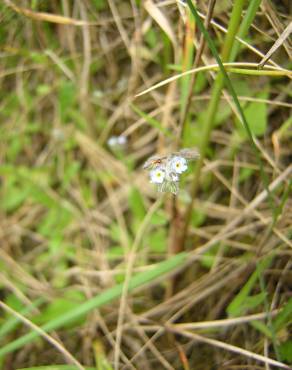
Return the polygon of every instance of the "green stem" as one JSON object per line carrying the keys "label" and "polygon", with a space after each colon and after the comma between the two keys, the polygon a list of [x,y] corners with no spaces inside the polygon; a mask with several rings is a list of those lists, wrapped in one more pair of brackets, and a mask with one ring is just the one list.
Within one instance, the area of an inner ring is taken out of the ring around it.
{"label": "green stem", "polygon": [[[208,146],[210,140],[210,136],[218,107],[221,93],[224,83],[224,77],[221,71],[219,72],[216,78],[212,92],[211,97],[206,116],[206,121],[203,127],[202,138],[200,149],[200,158],[197,163],[195,168],[191,190],[191,198],[192,200],[186,211],[184,226],[182,232],[182,241],[184,241],[187,233],[194,201],[199,185],[200,174],[201,170]],[[240,24],[241,15],[245,0],[235,0],[232,13],[224,43],[221,55],[221,59],[223,63],[228,61],[238,28]],[[193,8],[192,0],[187,0],[189,7]]]}
{"label": "green stem", "polygon": [[[266,76],[278,76],[280,77],[285,76],[292,77],[292,73],[288,72],[273,70],[268,70],[262,71],[264,70],[259,70],[253,69],[255,70],[250,69],[232,68],[233,67],[229,68],[227,66],[226,70],[231,73],[242,74],[247,75]],[[214,70],[216,70],[215,67]]]}
{"label": "green stem", "polygon": [[[251,0],[249,4],[246,14],[241,24],[237,35],[240,39],[244,38],[253,20],[260,5],[261,1],[262,0]],[[234,61],[239,51],[241,46],[240,42],[236,39],[235,39],[230,56],[229,61]]]}

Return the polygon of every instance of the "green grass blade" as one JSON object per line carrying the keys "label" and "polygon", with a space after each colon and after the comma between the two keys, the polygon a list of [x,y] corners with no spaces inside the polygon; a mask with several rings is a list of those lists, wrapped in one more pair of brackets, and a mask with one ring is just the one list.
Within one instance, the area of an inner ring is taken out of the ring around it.
{"label": "green grass blade", "polygon": [[[184,47],[181,64],[182,66],[182,73],[192,68],[194,56],[194,46],[193,39],[195,32],[195,23],[193,17],[188,10],[187,15],[185,37],[184,43]],[[182,115],[187,106],[188,102],[189,91],[192,86],[192,76],[183,76],[180,82],[180,108]]]}
{"label": "green grass blade", "polygon": [[[249,27],[250,27],[258,9],[260,5],[261,1],[262,0],[252,0],[254,1],[250,1],[248,8],[241,24],[238,33],[238,37],[242,39],[243,39],[248,31]],[[241,46],[239,41],[235,39],[232,49],[231,54],[229,59],[230,61],[231,62],[235,60]]]}
{"label": "green grass blade", "polygon": [[144,112],[135,105],[134,104],[130,104],[131,108],[133,109],[136,114],[142,118],[151,126],[155,128],[161,132],[165,135],[169,137],[173,137],[173,135],[164,127],[162,125],[159,121],[152,117],[148,114]]}
{"label": "green grass blade", "polygon": [[274,326],[276,330],[277,331],[278,331],[286,327],[292,323],[292,299],[291,297],[274,320]]}
{"label": "green grass blade", "polygon": [[236,317],[240,315],[245,313],[246,308],[245,303],[250,295],[251,292],[258,280],[259,275],[262,274],[265,269],[269,267],[273,260],[274,256],[269,256],[264,259],[257,264],[257,269],[254,271],[240,291],[229,304],[226,311],[227,311],[228,315],[232,317]]}
{"label": "green grass blade", "polygon": [[[0,339],[11,332],[11,331],[15,330],[18,325],[22,323],[21,320],[16,317],[11,317],[8,319],[1,325],[0,330]],[[26,307],[22,310],[19,313],[25,316],[26,315],[30,313],[33,309],[39,306],[46,301],[41,297],[34,302],[29,306]]]}
{"label": "green grass blade", "polygon": [[[268,178],[266,173],[265,173],[259,151],[255,143],[253,135],[240,104],[236,93],[229,77],[226,71],[219,55],[217,51],[214,43],[204,25],[196,9],[191,0],[187,0],[188,6],[189,6],[194,17],[200,30],[203,34],[207,42],[210,49],[218,64],[226,86],[230,93],[233,99],[238,112],[242,123],[246,131],[251,145],[255,153],[257,161],[259,165],[261,178],[263,182],[265,189],[269,196],[270,207],[273,211],[274,207],[274,203],[268,187]],[[222,53],[222,59],[224,55],[224,49]],[[230,44],[229,47],[233,47]]]}
{"label": "green grass blade", "polygon": [[[83,304],[47,323],[40,328],[44,331],[48,332],[55,330],[76,319],[85,315],[94,309],[98,308],[113,301],[121,296],[123,289],[123,284],[119,284],[94,297]],[[186,261],[188,254],[186,253],[182,253],[158,264],[150,270],[138,274],[132,277],[128,286],[128,291],[130,292],[137,288],[142,287],[171,272],[181,265]],[[32,331],[27,334],[4,346],[0,350],[0,357],[16,350],[31,342],[39,337],[39,333],[35,331]]]}
{"label": "green grass blade", "polygon": [[[224,77],[226,73],[221,60],[217,52],[216,48],[200,18],[191,0],[186,0],[195,19],[196,23],[206,40],[220,67],[220,71],[217,75],[211,91],[211,98],[210,98],[204,121],[200,135],[201,136],[199,148],[200,152],[200,157],[196,163],[193,174],[193,180],[191,186],[191,201],[188,206],[185,213],[185,222],[181,232],[180,238],[183,244],[185,242],[193,208],[193,203],[198,191],[200,175],[204,160],[208,150],[211,134],[218,109],[221,93],[224,86]],[[241,15],[244,4],[244,0],[236,0],[234,4],[228,27],[227,33],[225,37],[222,49],[222,58],[223,62],[227,62],[229,58],[232,46],[240,23]],[[221,70],[223,66],[224,74]]]}

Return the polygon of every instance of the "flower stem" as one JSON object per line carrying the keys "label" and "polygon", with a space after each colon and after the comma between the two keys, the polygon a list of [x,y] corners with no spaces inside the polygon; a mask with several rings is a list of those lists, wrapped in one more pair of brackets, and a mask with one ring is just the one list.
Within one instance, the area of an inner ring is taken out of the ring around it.
{"label": "flower stem", "polygon": [[[201,170],[206,154],[210,139],[210,136],[217,111],[221,93],[224,85],[224,76],[220,71],[217,75],[212,91],[211,97],[206,115],[206,121],[203,127],[201,144],[200,147],[200,157],[196,164],[194,172],[193,179],[191,186],[191,201],[186,210],[184,217],[184,224],[180,240],[184,244],[190,222],[193,205],[199,186],[199,182]],[[221,54],[221,58],[222,62],[227,62],[229,59],[234,41],[240,24],[241,16],[245,0],[235,0],[227,32]],[[187,0],[189,6],[193,6],[191,0]]]}

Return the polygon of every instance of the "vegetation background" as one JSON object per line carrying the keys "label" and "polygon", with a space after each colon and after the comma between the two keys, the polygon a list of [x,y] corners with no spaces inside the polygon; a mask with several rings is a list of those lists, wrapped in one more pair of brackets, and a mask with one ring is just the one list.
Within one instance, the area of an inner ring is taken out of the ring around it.
{"label": "vegetation background", "polygon": [[[289,369],[292,364],[292,342],[289,336],[292,320],[291,276],[292,216],[291,181],[291,54],[291,2],[264,0],[153,1],[149,0],[1,0],[0,5],[1,120],[0,173],[1,177],[0,232],[0,368],[6,370],[25,369],[184,369]],[[158,193],[141,166],[150,156],[197,147],[202,155],[198,161],[191,162],[181,181],[178,195]],[[127,138],[124,145],[112,145],[116,137]]]}

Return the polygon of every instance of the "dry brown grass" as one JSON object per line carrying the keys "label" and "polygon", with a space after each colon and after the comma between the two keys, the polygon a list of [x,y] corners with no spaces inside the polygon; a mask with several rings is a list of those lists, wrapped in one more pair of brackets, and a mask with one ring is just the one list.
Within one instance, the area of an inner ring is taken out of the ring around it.
{"label": "dry brown grass", "polygon": [[[193,209],[185,245],[174,246],[175,236],[190,201],[189,191],[192,178],[192,168],[185,177],[175,204],[170,194],[161,196],[149,182],[141,164],[152,154],[171,151],[177,146],[198,146],[217,66],[197,27],[187,35],[188,19],[180,12],[175,1],[125,1],[109,0],[43,1],[5,0],[0,4],[1,14],[1,130],[0,287],[3,328],[11,316],[24,323],[0,338],[0,345],[4,346],[26,333],[28,327],[37,329],[45,340],[30,343],[0,358],[3,370],[14,370],[34,366],[73,363],[79,368],[98,366],[98,361],[105,360],[109,369],[257,369],[290,368],[281,350],[288,339],[291,312],[282,324],[273,330],[276,320],[291,297],[291,172],[291,61],[291,41],[286,35],[290,20],[288,1],[273,2],[263,0],[246,39],[235,63],[227,64],[241,103],[250,120],[262,108],[267,127],[255,137],[274,202],[272,208],[253,152],[238,121],[237,111],[227,90],[223,92],[208,152],[201,171],[200,187]],[[92,311],[80,322],[46,334],[41,327],[45,323],[121,282],[125,283],[120,299]],[[181,250],[190,253],[176,277],[162,277],[133,293],[126,290],[134,274],[146,271]],[[209,30],[219,49],[227,29],[232,2],[218,0],[213,10],[209,1]],[[189,95],[189,104],[182,109],[182,76],[186,68],[184,54],[192,44],[183,41],[186,34],[201,51],[201,57],[192,63],[195,88]],[[228,308],[267,256],[272,259],[254,282],[238,315],[231,316]],[[112,150],[106,142],[113,135],[125,135],[129,141],[124,149]],[[28,314],[22,310],[41,297],[45,300]],[[203,19],[208,12],[207,2],[199,1],[197,5]],[[258,74],[239,74],[244,67]],[[256,69],[261,60],[265,62],[263,70]],[[184,124],[187,132],[180,137]],[[139,115],[135,106],[145,114]]]}

